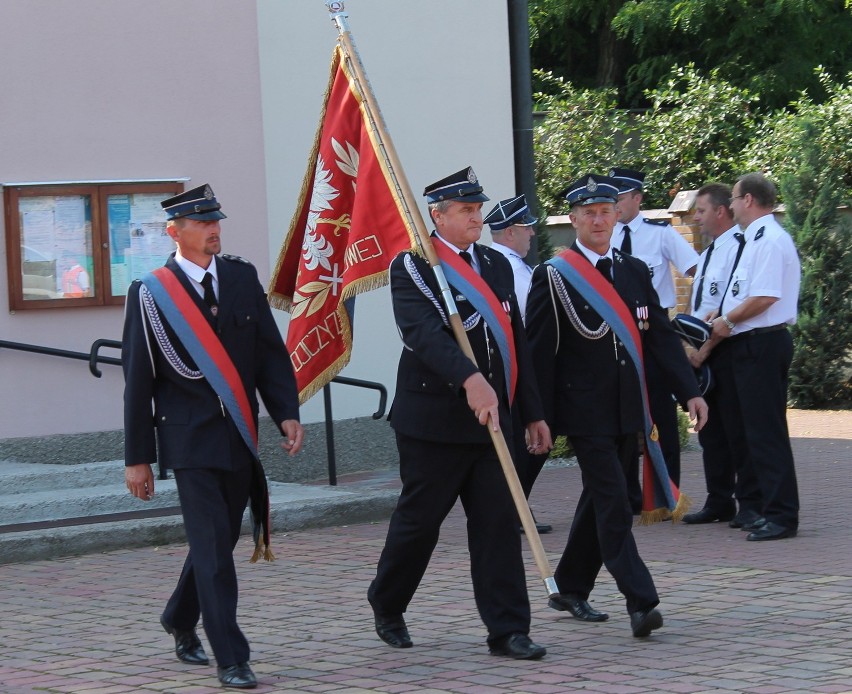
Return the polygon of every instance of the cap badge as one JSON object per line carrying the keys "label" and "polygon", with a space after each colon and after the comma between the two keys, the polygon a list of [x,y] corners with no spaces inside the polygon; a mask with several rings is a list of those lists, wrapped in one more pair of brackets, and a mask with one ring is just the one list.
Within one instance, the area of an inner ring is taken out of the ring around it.
{"label": "cap badge", "polygon": [[590,176],[587,181],[586,187],[588,192],[593,193],[597,191],[598,185],[595,180]]}
{"label": "cap badge", "polygon": [[206,186],[204,191],[204,195],[205,199],[209,200],[213,199],[214,195],[212,189],[208,186]]}
{"label": "cap badge", "polygon": [[473,184],[477,182],[477,178],[471,166],[469,168],[467,172],[467,180],[472,184]]}

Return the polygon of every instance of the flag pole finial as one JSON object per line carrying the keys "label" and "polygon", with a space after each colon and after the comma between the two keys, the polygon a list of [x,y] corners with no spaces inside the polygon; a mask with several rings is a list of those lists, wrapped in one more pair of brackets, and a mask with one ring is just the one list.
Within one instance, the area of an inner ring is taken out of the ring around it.
{"label": "flag pole finial", "polygon": [[336,21],[340,17],[345,17],[349,16],[345,12],[345,4],[343,0],[325,0],[325,3],[331,16],[332,21]]}

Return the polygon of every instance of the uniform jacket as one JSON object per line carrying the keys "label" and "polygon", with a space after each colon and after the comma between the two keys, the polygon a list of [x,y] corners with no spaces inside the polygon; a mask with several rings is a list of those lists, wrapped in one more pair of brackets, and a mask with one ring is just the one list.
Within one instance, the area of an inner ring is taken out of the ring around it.
{"label": "uniform jacket", "polygon": [[[426,260],[410,252],[395,257],[390,269],[392,301],[395,318],[404,346],[398,369],[396,392],[390,418],[392,427],[398,432],[421,439],[457,443],[490,442],[490,436],[485,426],[480,425],[468,405],[462,383],[479,369],[486,377],[500,398],[500,425],[510,441],[511,420],[502,358],[492,333],[466,297],[451,286],[452,293],[476,358],[476,366],[464,355],[452,335],[433,273]],[[491,287],[497,298],[510,312],[518,364],[518,373],[515,399],[524,425],[544,418],[531,364],[522,321],[514,291],[514,276],[509,262],[499,253],[476,243],[475,248],[483,280]]]}
{"label": "uniform jacket", "polygon": [[[142,283],[137,280],[130,285],[127,297],[121,359],[125,376],[125,465],[152,463],[157,460],[156,431],[160,462],[171,468],[212,468],[229,469],[229,428],[234,426],[216,394],[158,310],[154,309],[163,329],[156,330],[143,305]],[[298,418],[298,396],[290,359],[253,265],[235,256],[216,256],[219,287],[219,305],[216,331],[243,382],[256,424],[258,413],[257,390],[274,422]],[[166,264],[206,316],[209,310],[172,255]]]}
{"label": "uniform jacket", "polygon": [[[581,334],[569,317],[560,294],[563,287],[580,323],[590,334],[601,329],[602,319],[567,281],[548,265],[542,264],[535,269],[528,299],[526,329],[547,421],[554,435],[617,435],[643,430],[643,413],[639,380],[626,349],[609,328],[599,337]],[[669,387],[681,403],[700,395],[697,383],[680,341],[671,326],[666,311],[660,307],[648,269],[642,261],[614,249],[613,285],[639,326],[639,315],[647,315],[640,330],[645,358],[652,352],[665,370]]]}

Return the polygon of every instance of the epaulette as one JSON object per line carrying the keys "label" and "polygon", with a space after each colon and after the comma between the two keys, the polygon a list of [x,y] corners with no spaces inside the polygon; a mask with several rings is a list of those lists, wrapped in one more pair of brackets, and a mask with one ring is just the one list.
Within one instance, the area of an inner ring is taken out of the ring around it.
{"label": "epaulette", "polygon": [[667,226],[670,224],[668,220],[663,219],[651,218],[644,218],[643,216],[643,221],[646,223],[657,226],[663,226],[661,227]]}
{"label": "epaulette", "polygon": [[243,263],[246,264],[251,265],[250,261],[242,257],[230,254],[221,254],[219,258],[230,261]]}

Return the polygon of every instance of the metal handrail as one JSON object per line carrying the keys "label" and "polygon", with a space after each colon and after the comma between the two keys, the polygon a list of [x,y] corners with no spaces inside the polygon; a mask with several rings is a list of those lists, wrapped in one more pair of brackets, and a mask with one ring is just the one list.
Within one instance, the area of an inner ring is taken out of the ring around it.
{"label": "metal handrail", "polygon": [[[102,356],[98,353],[102,347],[120,349],[122,345],[121,341],[105,339],[96,339],[87,353],[23,343],[0,340],[0,347],[14,350],[85,361],[89,362],[89,369],[93,376],[100,378],[103,373],[98,369],[97,364],[122,365],[122,358]],[[336,486],[337,480],[330,384],[326,384],[323,388],[329,485]],[[378,410],[371,415],[374,420],[380,419],[384,416],[387,402],[387,389],[380,383],[347,377],[337,376],[331,381],[339,384],[376,390],[380,393]],[[165,468],[160,468],[160,478],[165,480]]]}
{"label": "metal handrail", "polygon": [[121,365],[121,359],[117,357],[103,357],[98,354],[101,347],[121,348],[121,342],[115,340],[99,339],[92,343],[89,353],[79,352],[29,344],[0,340],[0,347],[21,351],[86,361],[89,362],[89,369],[93,376],[99,378],[103,375],[97,367],[98,363],[104,364]]}

